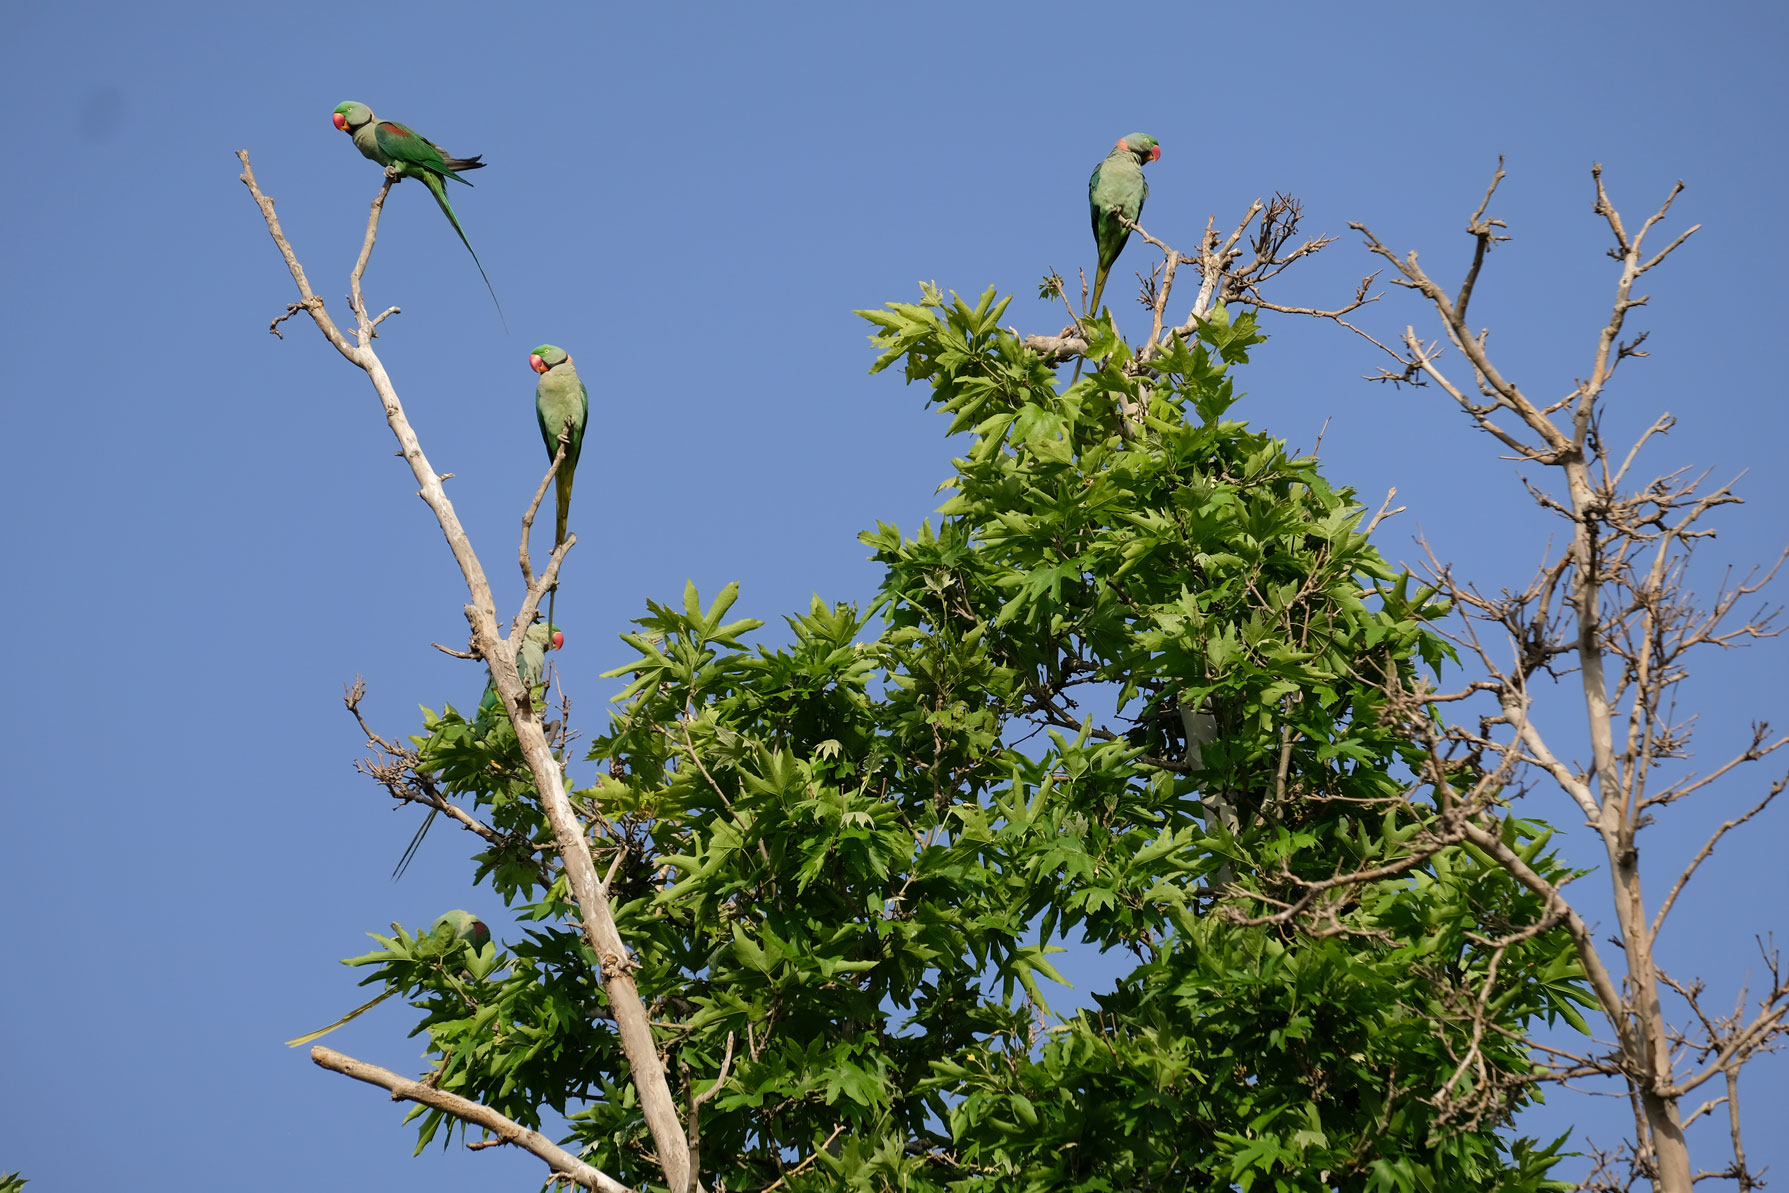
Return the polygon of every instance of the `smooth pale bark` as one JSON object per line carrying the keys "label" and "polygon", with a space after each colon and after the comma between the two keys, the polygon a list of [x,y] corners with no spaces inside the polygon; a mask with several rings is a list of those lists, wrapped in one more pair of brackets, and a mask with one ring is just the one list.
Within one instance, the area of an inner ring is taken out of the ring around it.
{"label": "smooth pale bark", "polygon": [[[240,176],[254,198],[302,296],[287,315],[306,310],[330,344],[369,378],[402,454],[419,484],[418,494],[434,514],[465,581],[471,601],[465,607],[476,652],[488,662],[493,682],[508,712],[552,830],[586,938],[603,967],[604,990],[668,1187],[675,1190],[700,1188],[689,1169],[689,1147],[633,976],[630,956],[615,924],[607,893],[596,872],[584,831],[564,791],[564,778],[501,630],[490,584],[437,474],[423,452],[390,378],[371,344],[377,320],[367,317],[360,281],[375,241],[380,212],[392,181],[390,174],[372,206],[362,251],[350,276],[350,300],[358,324],[352,341],[330,319],[279,225],[273,202],[258,188],[246,151],[237,151],[245,172]],[[541,597],[551,589],[566,551],[577,541],[571,536],[554,550],[547,567],[532,584],[510,627],[511,635],[525,633],[534,619]]]}
{"label": "smooth pale bark", "polygon": [[522,1148],[544,1160],[556,1174],[597,1193],[636,1193],[634,1190],[558,1147],[545,1137],[517,1123],[489,1107],[319,1045],[311,1048],[312,1061],[321,1067],[391,1091],[394,1099],[408,1100],[439,1109],[492,1132],[501,1142]]}

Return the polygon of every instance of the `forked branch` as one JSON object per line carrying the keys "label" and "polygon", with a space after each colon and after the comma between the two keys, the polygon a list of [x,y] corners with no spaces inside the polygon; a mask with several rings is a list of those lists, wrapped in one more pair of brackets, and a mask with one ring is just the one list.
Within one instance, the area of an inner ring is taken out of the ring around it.
{"label": "forked branch", "polygon": [[328,342],[369,377],[387,421],[419,485],[419,494],[434,514],[466,583],[470,601],[464,608],[472,630],[472,649],[484,658],[512,724],[555,839],[571,893],[579,908],[581,927],[603,970],[605,993],[667,1184],[681,1190],[692,1178],[685,1135],[646,1012],[633,977],[633,960],[616,927],[606,888],[596,872],[585,830],[566,794],[564,777],[528,691],[519,675],[509,641],[532,625],[540,597],[551,588],[573,536],[558,546],[512,621],[510,639],[502,635],[489,581],[437,473],[424,454],[384,365],[371,345],[374,320],[368,319],[359,283],[374,245],[381,208],[392,180],[388,174],[370,212],[366,235],[350,280],[351,302],[359,324],[353,341],[338,328],[315,293],[278,220],[273,200],[260,190],[246,151],[238,151],[243,181],[257,205],[299,291],[302,307]]}

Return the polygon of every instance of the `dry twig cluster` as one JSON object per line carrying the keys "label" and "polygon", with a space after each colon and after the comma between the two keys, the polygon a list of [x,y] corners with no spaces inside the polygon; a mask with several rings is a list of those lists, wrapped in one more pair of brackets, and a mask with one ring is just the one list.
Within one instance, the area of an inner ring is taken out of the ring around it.
{"label": "dry twig cluster", "polygon": [[[1446,347],[1406,326],[1395,349],[1352,328],[1398,361],[1370,379],[1437,388],[1518,461],[1550,471],[1523,481],[1531,500],[1566,523],[1566,539],[1520,590],[1489,594],[1461,578],[1425,547],[1429,582],[1458,615],[1451,638],[1479,677],[1454,691],[1393,691],[1390,712],[1428,752],[1426,772],[1410,793],[1432,792],[1436,814],[1411,855],[1392,866],[1306,883],[1303,897],[1254,922],[1296,923],[1321,935],[1340,930],[1337,912],[1353,886],[1419,863],[1449,843],[1476,845],[1543,900],[1543,915],[1486,944],[1497,958],[1521,940],[1558,928],[1568,932],[1611,1037],[1575,1051],[1527,1040],[1538,1062],[1534,1080],[1565,1082],[1601,1076],[1621,1081],[1632,1104],[1635,1137],[1614,1152],[1599,1152],[1584,1189],[1625,1191],[1641,1180],[1662,1193],[1686,1193],[1700,1180],[1727,1179],[1746,1191],[1762,1184],[1745,1160],[1737,1080],[1744,1065],[1789,1037],[1789,984],[1774,946],[1760,940],[1767,983],[1723,1015],[1703,1006],[1704,984],[1670,975],[1657,959],[1656,944],[1684,889],[1726,835],[1757,817],[1789,784],[1784,776],[1768,782],[1749,810],[1719,825],[1653,904],[1644,895],[1638,836],[1657,813],[1789,744],[1757,722],[1745,747],[1705,774],[1662,768],[1688,759],[1693,719],[1678,715],[1674,697],[1699,652],[1776,636],[1775,610],[1743,615],[1739,606],[1760,592],[1789,554],[1700,601],[1688,586],[1688,566],[1713,510],[1741,501],[1728,484],[1705,488],[1706,476],[1679,469],[1636,484],[1633,470],[1642,448],[1675,424],[1663,414],[1618,452],[1601,430],[1609,382],[1624,361],[1645,356],[1646,332],[1630,333],[1628,318],[1648,301],[1636,286],[1698,230],[1693,225],[1656,250],[1647,245],[1683,187],[1681,183],[1631,232],[1607,194],[1600,165],[1593,167],[1594,207],[1614,241],[1607,253],[1617,264],[1613,302],[1597,334],[1588,372],[1551,401],[1538,399],[1502,371],[1467,314],[1487,256],[1507,235],[1505,222],[1486,215],[1504,175],[1501,164],[1467,228],[1474,254],[1458,289],[1445,289],[1412,252],[1400,257],[1363,224],[1350,225],[1395,273],[1390,282],[1421,296],[1441,323]],[[1615,935],[1601,943],[1581,901],[1535,872],[1497,833],[1498,818],[1531,784],[1552,786],[1569,800],[1603,844],[1616,921]],[[1473,1124],[1505,1105],[1510,1091],[1491,1078],[1478,1052],[1498,989],[1495,966],[1474,1004],[1456,1010],[1474,1029],[1451,1084],[1435,1098],[1450,1119]],[[1569,683],[1575,675],[1589,742],[1568,747],[1535,713],[1540,680]],[[1721,1166],[1694,1171],[1684,1129],[1725,1106],[1731,1153]],[[1444,725],[1428,714],[1436,707],[1466,712],[1460,724]],[[1470,709],[1487,699],[1495,706],[1471,723]],[[1443,364],[1447,347],[1463,364]],[[1694,1105],[1710,1084],[1719,1092]]]}

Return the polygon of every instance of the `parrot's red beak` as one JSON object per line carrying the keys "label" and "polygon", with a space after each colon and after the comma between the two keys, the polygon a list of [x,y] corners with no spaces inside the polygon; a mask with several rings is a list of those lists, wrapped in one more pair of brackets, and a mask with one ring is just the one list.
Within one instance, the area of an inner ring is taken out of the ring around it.
{"label": "parrot's red beak", "polygon": [[531,354],[529,358],[529,363],[532,370],[539,374],[544,373],[548,367],[543,359],[537,354]]}
{"label": "parrot's red beak", "polygon": [[338,112],[333,114],[332,121],[335,127],[341,131],[346,131],[348,125],[347,118],[342,113]]}
{"label": "parrot's red beak", "polygon": [[1151,162],[1156,161],[1160,159],[1162,155],[1161,147],[1158,145],[1151,150]]}
{"label": "parrot's red beak", "polygon": [[564,637],[563,632],[555,631],[552,635],[552,645],[553,649],[563,649]]}

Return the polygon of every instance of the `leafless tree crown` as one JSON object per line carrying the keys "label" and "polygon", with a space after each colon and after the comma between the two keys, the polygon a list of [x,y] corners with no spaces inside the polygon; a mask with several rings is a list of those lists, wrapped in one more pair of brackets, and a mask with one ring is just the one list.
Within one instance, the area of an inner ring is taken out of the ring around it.
{"label": "leafless tree crown", "polygon": [[[1725,1013],[1703,1005],[1704,984],[1670,975],[1657,959],[1656,943],[1687,884],[1728,833],[1753,820],[1783,791],[1785,778],[1766,780],[1748,811],[1722,823],[1652,902],[1644,892],[1637,836],[1662,811],[1789,744],[1757,722],[1744,749],[1703,774],[1685,769],[1694,720],[1679,713],[1675,695],[1699,654],[1777,635],[1776,611],[1753,601],[1783,561],[1725,581],[1706,603],[1689,588],[1689,566],[1714,510],[1741,501],[1732,488],[1684,468],[1644,479],[1634,470],[1643,448],[1675,423],[1664,413],[1623,448],[1607,443],[1601,429],[1611,381],[1624,362],[1645,356],[1646,332],[1629,328],[1630,318],[1649,301],[1639,284],[1698,231],[1693,225],[1654,248],[1683,184],[1677,183],[1656,210],[1631,230],[1606,192],[1601,165],[1593,166],[1594,210],[1612,239],[1614,298],[1590,348],[1588,370],[1552,397],[1537,396],[1503,371],[1488,349],[1488,332],[1468,322],[1474,292],[1493,246],[1508,239],[1505,222],[1488,214],[1504,174],[1501,162],[1466,228],[1473,256],[1457,288],[1443,287],[1411,252],[1400,256],[1363,224],[1352,224],[1398,285],[1419,295],[1440,323],[1442,340],[1427,340],[1408,324],[1376,380],[1437,388],[1481,431],[1534,471],[1522,479],[1531,500],[1562,521],[1565,532],[1524,588],[1488,593],[1460,578],[1424,545],[1431,582],[1458,614],[1453,640],[1479,677],[1458,691],[1406,693],[1405,722],[1430,748],[1429,786],[1440,795],[1437,833],[1476,843],[1546,900],[1547,914],[1523,933],[1561,927],[1571,934],[1609,1035],[1579,1052],[1533,1044],[1543,1080],[1611,1078],[1621,1083],[1633,1106],[1635,1137],[1599,1160],[1584,1189],[1626,1189],[1643,1180],[1662,1193],[1687,1193],[1697,1181],[1724,1178],[1749,1191],[1761,1182],[1745,1161],[1737,1079],[1746,1062],[1781,1045],[1789,988],[1774,947],[1760,941],[1767,981]],[[1554,789],[1569,800],[1602,842],[1617,924],[1613,938],[1601,943],[1569,892],[1538,877],[1491,829],[1497,808],[1536,787]],[[1536,715],[1536,697],[1556,683],[1576,692],[1587,721],[1589,742],[1571,741]],[[1725,1107],[1730,1149],[1722,1165],[1693,1170],[1685,1128]],[[1438,705],[1466,714],[1444,729],[1421,710]],[[1456,1095],[1464,1107],[1495,1092],[1465,1084]],[[1449,779],[1463,764],[1481,779],[1468,789]],[[1459,1073],[1469,1078],[1475,1058],[1464,1056]]]}

